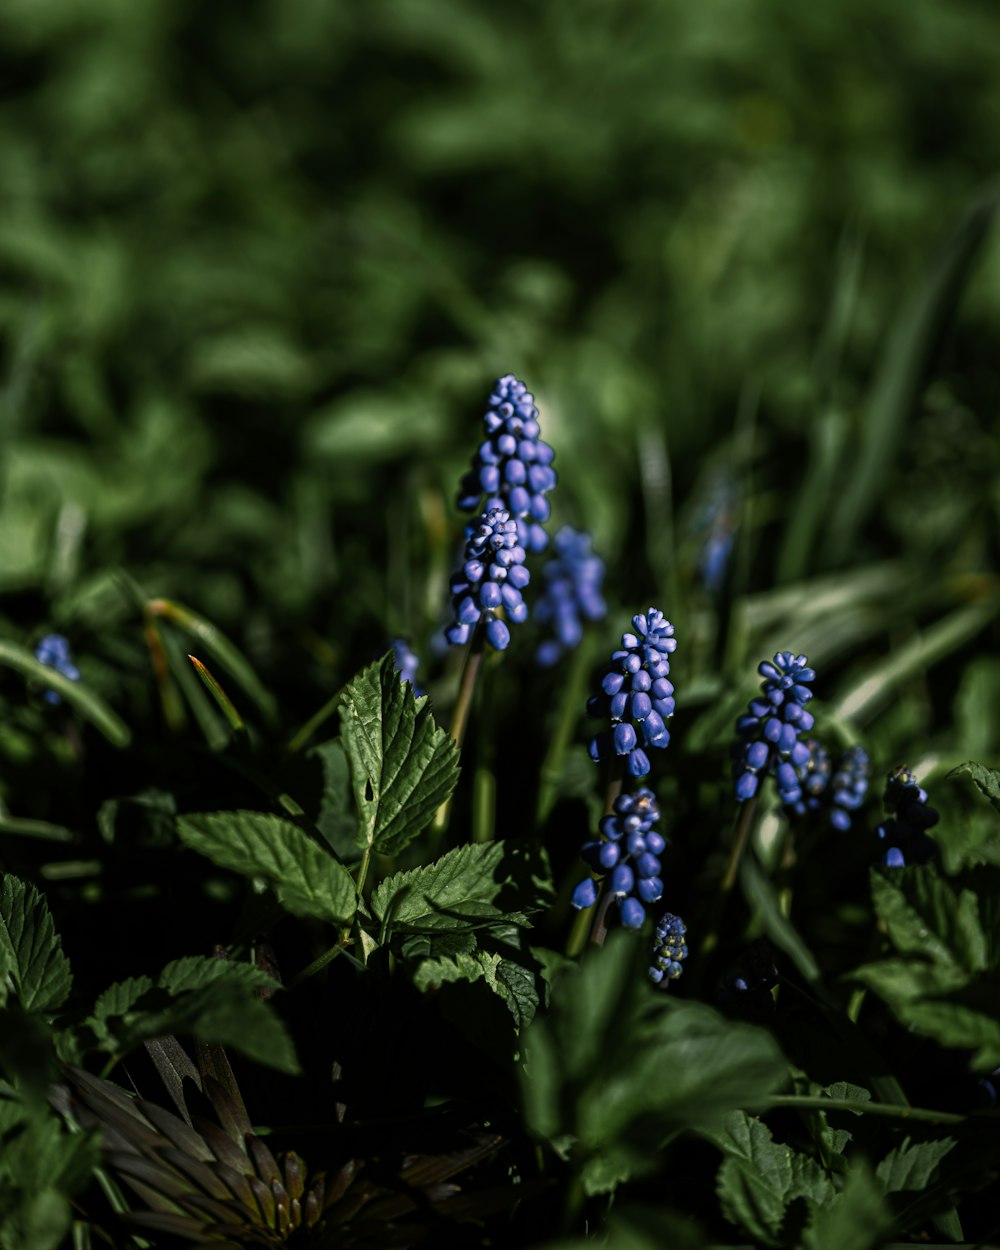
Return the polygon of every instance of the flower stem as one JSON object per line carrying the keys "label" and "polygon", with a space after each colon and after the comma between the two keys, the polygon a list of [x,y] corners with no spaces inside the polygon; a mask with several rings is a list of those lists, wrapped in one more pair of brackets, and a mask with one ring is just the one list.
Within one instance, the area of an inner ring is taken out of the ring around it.
{"label": "flower stem", "polygon": [[[481,621],[476,626],[469,643],[452,718],[450,732],[457,746],[461,749],[468,723],[477,679],[482,662],[485,645],[485,633]],[[451,811],[452,795],[438,809],[430,831],[430,846],[436,851],[447,829]]]}
{"label": "flower stem", "polygon": [[[607,935],[606,918],[613,896],[606,894],[590,907],[578,911],[567,942],[566,953],[569,958],[578,958],[586,943],[589,931],[592,945],[602,945]],[[623,790],[625,757],[616,757],[610,766],[603,815],[610,815],[614,809],[614,803]]]}
{"label": "flower stem", "polygon": [[733,843],[726,869],[722,879],[716,899],[712,921],[701,946],[701,957],[708,955],[718,943],[719,931],[727,900],[735,884],[741,860],[750,836],[758,805],[758,794],[741,804],[737,820]]}
{"label": "flower stem", "polygon": [[585,635],[584,639],[574,652],[568,674],[563,685],[563,692],[553,734],[540,773],[540,784],[536,812],[536,827],[543,823],[554,805],[565,756],[570,744],[584,699],[586,676],[589,669],[592,649],[590,635]]}

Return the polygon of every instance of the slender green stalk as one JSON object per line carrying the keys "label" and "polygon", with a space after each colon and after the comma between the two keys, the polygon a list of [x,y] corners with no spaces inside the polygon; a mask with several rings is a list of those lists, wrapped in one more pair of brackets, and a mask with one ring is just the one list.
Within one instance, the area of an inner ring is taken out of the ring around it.
{"label": "slender green stalk", "polygon": [[737,818],[732,848],[716,899],[712,921],[701,946],[701,957],[708,955],[718,943],[719,931],[727,900],[736,882],[740,863],[751,833],[758,805],[758,794],[742,803]]}
{"label": "slender green stalk", "polygon": [[[461,750],[469,720],[477,679],[482,662],[485,645],[485,632],[480,621],[476,626],[468,646],[449,732]],[[450,796],[438,809],[430,831],[430,844],[433,849],[438,847],[448,826],[453,796]]]}
{"label": "slender green stalk", "polygon": [[315,733],[338,709],[343,695],[342,688],[328,700],[296,733],[289,742],[286,749],[289,754],[297,753],[312,737]]}
{"label": "slender green stalk", "polygon": [[203,662],[193,655],[188,654],[188,658],[191,662],[206,688],[213,697],[226,719],[235,734],[242,735],[246,733],[246,725],[229,696],[215,677]]}
{"label": "slender green stalk", "polygon": [[828,1111],[845,1111],[903,1120],[909,1120],[937,1124],[956,1124],[965,1123],[969,1117],[961,1114],[909,1106],[855,1099],[836,1099],[824,1096],[804,1095],[775,1095],[770,1100],[772,1107],[787,1107]]}
{"label": "slender green stalk", "polygon": [[542,765],[536,815],[536,828],[542,825],[552,809],[556,799],[566,753],[570,745],[584,700],[586,680],[593,648],[591,636],[586,635],[578,648],[574,651],[566,678],[562,685],[562,696],[549,747]]}

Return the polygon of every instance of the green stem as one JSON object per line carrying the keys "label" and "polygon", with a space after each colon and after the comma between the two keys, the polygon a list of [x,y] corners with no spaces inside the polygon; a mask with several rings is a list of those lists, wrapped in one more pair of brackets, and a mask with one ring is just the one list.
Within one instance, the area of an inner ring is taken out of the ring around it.
{"label": "green stem", "polygon": [[[591,907],[580,910],[574,920],[566,946],[566,955],[571,958],[579,957],[586,943],[589,932],[591,944],[602,946],[607,934],[606,921],[607,911],[614,896],[606,893],[603,899],[599,898]],[[610,815],[614,809],[614,803],[623,790],[625,757],[617,757],[610,763],[603,815]],[[594,928],[591,933],[591,920]]]}
{"label": "green stem", "polygon": [[320,971],[330,963],[339,955],[345,953],[345,947],[339,942],[334,946],[330,948],[314,960],[305,968],[300,971],[288,984],[286,988],[291,991]]}
{"label": "green stem", "polygon": [[969,1117],[960,1114],[909,1106],[855,1099],[836,1099],[824,1096],[806,1095],[774,1095],[770,1100],[771,1107],[788,1107],[828,1111],[845,1111],[897,1119],[918,1121],[935,1124],[956,1124],[965,1123]]}
{"label": "green stem", "polygon": [[603,945],[608,933],[606,921],[608,911],[615,897],[610,892],[606,892],[604,896],[596,906],[597,908],[593,926],[590,936],[590,944],[599,947]]}
{"label": "green stem", "polygon": [[[467,728],[478,674],[482,662],[485,644],[485,632],[480,621],[476,626],[468,646],[449,733],[461,750]],[[437,850],[447,829],[451,811],[453,794],[439,807],[430,831],[429,845],[433,851]]]}
{"label": "green stem", "polygon": [[540,826],[548,816],[555,802],[565,759],[583,705],[592,648],[592,637],[586,634],[584,639],[574,652],[567,676],[562,685],[563,692],[558,714],[548,750],[541,769],[539,793],[536,811],[536,827]]}
{"label": "green stem", "polygon": [[751,833],[758,803],[758,794],[742,803],[737,819],[733,843],[725,872],[722,879],[716,899],[712,920],[701,946],[701,957],[707,956],[718,945],[719,932],[726,903],[736,881],[740,863]]}
{"label": "green stem", "polygon": [[485,648],[485,632],[480,621],[476,626],[469,644],[452,719],[450,732],[458,747],[462,747],[469,719],[475,687]]}

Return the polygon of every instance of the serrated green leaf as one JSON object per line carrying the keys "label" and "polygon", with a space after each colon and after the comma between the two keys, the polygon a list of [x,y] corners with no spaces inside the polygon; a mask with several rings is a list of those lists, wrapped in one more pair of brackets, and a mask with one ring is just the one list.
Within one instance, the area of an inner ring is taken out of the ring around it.
{"label": "serrated green leaf", "polygon": [[973,761],[967,761],[951,770],[947,775],[950,778],[969,776],[981,793],[987,797],[996,810],[1000,812],[1000,770],[991,769]]}
{"label": "serrated green leaf", "polygon": [[260,876],[271,884],[283,905],[293,914],[319,918],[338,925],[350,924],[356,905],[355,883],[346,869],[291,822],[271,814],[245,811],[183,815],[178,821],[178,833],[186,844],[222,867],[250,876]]}
{"label": "serrated green leaf", "polygon": [[882,1235],[891,1223],[891,1216],[883,1200],[879,1186],[865,1166],[859,1163],[853,1165],[847,1175],[843,1190],[824,1205],[816,1208],[802,1239],[803,1250],[829,1250],[833,1247],[849,1247],[853,1250],[869,1250],[881,1241]]}
{"label": "serrated green leaf", "polygon": [[99,995],[92,1014],[87,1021],[100,1041],[107,1040],[110,1036],[107,1021],[112,1018],[125,1016],[146,995],[155,988],[153,980],[148,975],[115,983]]}
{"label": "serrated green leaf", "polygon": [[242,982],[248,989],[267,988],[275,989],[279,984],[272,977],[254,965],[215,957],[190,956],[173,961],[165,966],[158,979],[158,986],[173,995],[207,986],[223,978]]}
{"label": "serrated green leaf", "polygon": [[202,957],[189,957],[168,963],[154,983],[148,976],[114,984],[101,995],[88,1022],[104,1052],[123,1056],[145,1039],[173,1033],[186,1034],[204,1042],[232,1046],[248,1057],[287,1072],[299,1071],[294,1048],[282,1021],[269,1006],[255,997],[257,988],[277,985],[270,977],[252,965]]}
{"label": "serrated green leaf", "polygon": [[914,1143],[908,1137],[878,1163],[875,1174],[887,1193],[911,1190],[922,1191],[934,1177],[939,1163],[956,1145],[952,1138]]}
{"label": "serrated green leaf", "polygon": [[740,1110],[727,1115],[723,1130],[712,1135],[712,1140],[726,1154],[717,1177],[717,1192],[722,1213],[732,1222],[766,1245],[773,1246],[781,1243],[779,1234],[788,1206],[798,1198],[804,1199],[810,1211],[830,1200],[835,1191],[831,1179],[815,1161],[785,1145],[774,1142],[771,1132],[765,1124]]}
{"label": "serrated green leaf", "polygon": [[590,952],[577,969],[563,972],[553,983],[549,1011],[536,1017],[523,1034],[525,1061],[522,1090],[528,1127],[540,1137],[575,1141],[574,1151],[587,1161],[602,1160],[589,1171],[591,1193],[598,1176],[638,1174],[655,1166],[658,1145],[669,1133],[683,1128],[714,1129],[732,1109],[760,1107],[786,1078],[787,1066],[770,1034],[752,1026],[728,1021],[710,1008],[653,991],[646,976],[647,951],[628,933],[612,933],[602,949]]}
{"label": "serrated green leaf", "polygon": [[345,688],[339,710],[344,746],[350,763],[353,789],[360,817],[357,843],[385,854],[397,854],[418,836],[451,794],[458,779],[458,750],[452,738],[435,724],[426,696],[416,700],[410,683],[401,682],[391,651],[378,662],[365,669]]}
{"label": "serrated green leaf", "polygon": [[519,1031],[530,1024],[536,1013],[539,1003],[539,998],[535,977],[531,970],[513,960],[501,959],[495,969],[493,980],[490,985],[506,1003],[514,1019],[515,1026]]}
{"label": "serrated green leaf", "polygon": [[474,982],[484,977],[485,973],[483,962],[474,955],[459,953],[452,957],[443,957],[423,960],[414,971],[413,982],[416,988],[422,992],[436,988],[440,985],[459,981]]}
{"label": "serrated green leaf", "polygon": [[979,919],[978,902],[974,892],[968,889],[957,890],[947,881],[938,876],[935,867],[928,865],[893,870],[889,873],[873,869],[871,877],[873,902],[879,916],[885,923],[894,945],[902,954],[914,954],[945,966],[953,966],[970,974],[982,971],[988,966],[986,938]]}
{"label": "serrated green leaf", "polygon": [[504,855],[504,843],[498,842],[458,846],[430,865],[394,875],[384,880],[372,895],[371,904],[375,916],[391,930],[399,931],[463,929],[478,918],[505,919],[492,904],[503,884],[494,877]]}
{"label": "serrated green leaf", "polygon": [[67,998],[72,982],[69,962],[65,956],[45,899],[34,886],[7,873],[0,880],[0,1004],[5,1003],[11,991],[26,1012],[54,1012]]}
{"label": "serrated green leaf", "polygon": [[306,759],[317,761],[322,771],[322,789],[315,824],[338,857],[348,862],[358,858],[358,819],[353,800],[350,770],[344,748],[339,740],[334,739],[317,744],[307,752]]}

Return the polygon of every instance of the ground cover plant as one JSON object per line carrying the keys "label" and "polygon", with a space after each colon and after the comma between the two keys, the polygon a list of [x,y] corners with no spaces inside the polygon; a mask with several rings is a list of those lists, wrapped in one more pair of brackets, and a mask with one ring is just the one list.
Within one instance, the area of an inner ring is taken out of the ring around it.
{"label": "ground cover plant", "polygon": [[587,1247],[998,1245],[1000,1154],[1000,699],[997,458],[996,17],[975,0],[843,3],[836,24],[822,6],[632,0],[617,6],[423,0],[375,5],[10,2],[1,11],[0,405],[0,1247],[33,1250],[70,1246]]}

